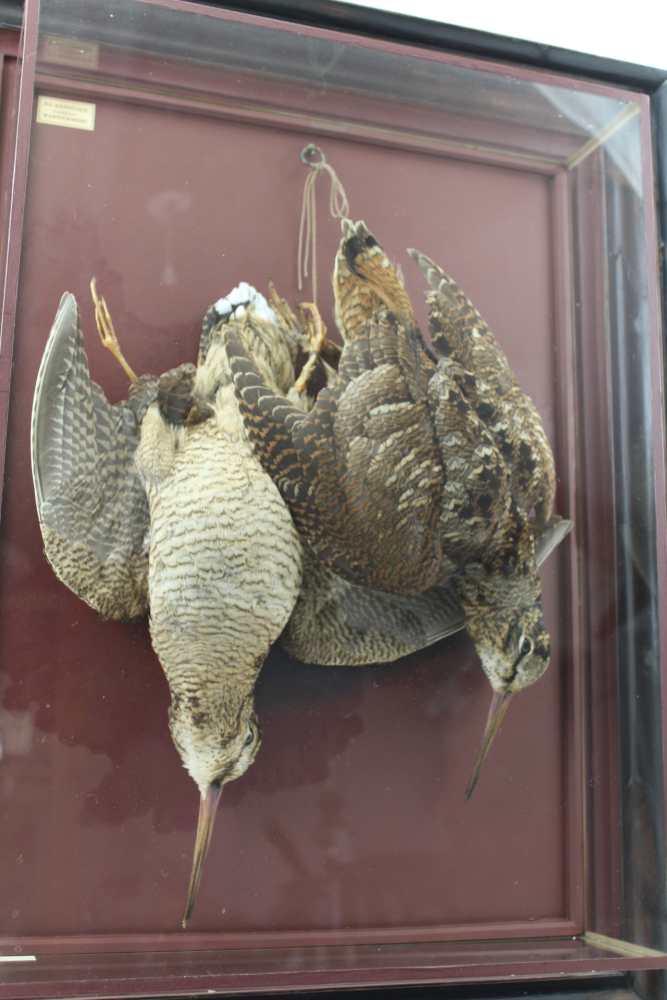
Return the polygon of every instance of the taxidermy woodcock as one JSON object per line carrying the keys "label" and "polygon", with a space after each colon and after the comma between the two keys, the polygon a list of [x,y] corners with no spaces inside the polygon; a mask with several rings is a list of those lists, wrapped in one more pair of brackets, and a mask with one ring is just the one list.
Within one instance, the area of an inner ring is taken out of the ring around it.
{"label": "taxidermy woodcock", "polygon": [[426,592],[435,586],[452,586],[494,694],[486,728],[467,794],[471,795],[483,762],[514,693],[534,683],[548,667],[551,643],[544,624],[538,567],[572,525],[552,515],[555,480],[553,458],[536,408],[518,386],[504,355],[488,327],[455,283],[427,258],[412,252],[428,278],[433,351],[422,340],[401,276],[363,222],[343,221],[343,236],[333,269],[336,317],[344,342],[336,377],[306,414],[270,390],[239,337],[228,338],[230,363],[245,425],[261,462],[277,484],[308,547],[334,572],[357,584],[403,595]]}
{"label": "taxidermy woodcock", "polygon": [[307,410],[318,378],[327,380],[339,351],[310,329],[306,312],[299,319],[273,291],[271,304],[245,283],[207,310],[203,323],[197,368],[187,363],[160,376],[136,376],[123,357],[104,301],[95,294],[97,330],[130,379],[128,400],[112,405],[91,378],[75,298],[64,294],[48,339],[35,388],[32,421],[32,466],[38,513],[47,557],[59,579],[106,619],[130,620],[150,613],[151,639],[171,689],[170,730],[181,759],[200,790],[201,800],[185,923],[192,913],[223,783],[241,776],[254,760],[261,742],[253,705],[253,687],[267,651],[287,622],[281,641],[292,655],[309,663],[356,665],[397,659],[464,627],[460,608],[451,589],[406,596],[373,591],[341,578],[309,553],[302,548],[287,507],[248,445],[230,380],[225,338],[231,330],[243,342],[268,384]]}
{"label": "taxidermy woodcock", "polygon": [[[301,546],[294,525],[276,487],[257,462],[246,439],[222,351],[211,348],[200,368],[185,364],[158,377],[136,377],[123,358],[104,301],[96,297],[96,316],[102,340],[122,363],[131,382],[128,400],[111,406],[100,388],[91,381],[75,298],[67,293],[62,299],[45,350],[36,385],[32,421],[32,463],[38,513],[47,557],[60,580],[106,618],[132,619],[149,611],[151,641],[167,678],[171,694],[169,725],[173,741],[201,796],[193,865],[183,926],[192,912],[223,784],[241,776],[255,759],[261,739],[253,702],[254,683],[271,644],[281,633],[292,611],[301,584]],[[295,381],[289,352],[284,344],[268,354],[264,349],[265,328],[247,321],[237,331],[268,380],[286,392]]]}

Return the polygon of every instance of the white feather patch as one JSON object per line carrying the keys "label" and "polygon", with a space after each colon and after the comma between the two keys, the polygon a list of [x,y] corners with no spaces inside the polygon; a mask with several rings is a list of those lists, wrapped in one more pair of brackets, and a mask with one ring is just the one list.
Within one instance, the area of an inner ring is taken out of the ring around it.
{"label": "white feather patch", "polygon": [[251,306],[255,315],[259,318],[269,322],[275,322],[276,316],[263,295],[253,286],[246,282],[242,282],[225,296],[214,302],[214,308],[221,318],[228,317],[233,314],[236,318],[242,318],[247,308]]}

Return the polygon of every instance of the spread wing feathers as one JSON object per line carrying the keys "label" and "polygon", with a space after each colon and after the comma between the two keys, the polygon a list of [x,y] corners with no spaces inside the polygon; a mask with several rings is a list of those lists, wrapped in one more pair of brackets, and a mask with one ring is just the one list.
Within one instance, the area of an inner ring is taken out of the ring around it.
{"label": "spread wing feathers", "polygon": [[145,382],[134,399],[110,406],[101,389],[91,381],[75,297],[67,292],[62,298],[44,352],[37,379],[33,401],[31,429],[32,468],[38,515],[47,557],[58,578],[104,617],[126,619],[146,614],[148,562],[145,541],[149,523],[148,509],[144,490],[133,465],[139,433],[138,411],[155,393],[155,383]]}
{"label": "spread wing feathers", "polygon": [[302,589],[281,642],[291,656],[309,664],[352,666],[390,662],[426,647],[464,628],[464,615],[452,588],[435,588],[419,595],[388,594],[348,582],[321,564],[312,553],[304,548],[304,568]]}

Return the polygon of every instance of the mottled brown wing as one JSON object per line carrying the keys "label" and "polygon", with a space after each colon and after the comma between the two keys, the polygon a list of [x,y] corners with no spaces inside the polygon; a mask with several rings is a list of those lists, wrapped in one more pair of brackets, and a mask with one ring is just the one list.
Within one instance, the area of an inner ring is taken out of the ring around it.
{"label": "mottled brown wing", "polygon": [[[288,624],[281,638],[281,643],[291,656],[311,665],[355,666],[392,662],[433,644],[465,628],[465,617],[453,585],[436,587],[417,595],[390,594],[353,584],[326,567],[305,547],[303,551],[303,575],[301,591]],[[572,521],[555,517],[536,541],[536,561],[539,568],[572,529]]]}
{"label": "mottled brown wing", "polygon": [[357,666],[395,661],[463,629],[465,625],[463,613],[452,587],[439,587],[417,595],[389,594],[351,583],[324,566],[306,547],[303,554],[303,578],[301,592],[280,642],[293,657],[310,664],[321,665]]}
{"label": "mottled brown wing", "polygon": [[513,495],[523,510],[533,512],[537,531],[547,523],[552,514],[555,490],[555,472],[553,455],[539,414],[531,399],[518,385],[507,358],[492,332],[475,307],[456,282],[429,258],[415,250],[408,250],[424,274],[430,289],[427,298],[430,311],[430,327],[434,346],[442,358],[450,358],[468,371],[469,377],[465,392],[466,397],[491,432],[510,470]]}
{"label": "mottled brown wing", "polygon": [[68,292],[62,298],[44,352],[34,392],[31,427],[32,472],[39,520],[47,557],[59,579],[103,616],[122,619],[144,615],[148,605],[147,580],[148,562],[146,540],[149,524],[146,496],[134,466],[134,455],[139,439],[139,413],[155,395],[156,385],[148,382],[131,401],[110,405],[101,389],[90,378],[76,301]]}
{"label": "mottled brown wing", "polygon": [[[437,527],[442,481],[442,471],[425,394],[434,368],[411,327],[403,326],[391,312],[380,311],[344,346],[336,385],[320,394],[310,414],[292,430],[318,511],[327,511],[326,531],[343,556],[329,565],[356,582],[393,592],[422,592],[439,579],[441,556]],[[322,547],[315,541],[315,549],[323,558]]]}
{"label": "mottled brown wing", "polygon": [[245,427],[264,468],[274,479],[292,512],[299,529],[324,563],[350,580],[392,591],[423,591],[439,578],[440,550],[437,532],[441,471],[429,419],[425,390],[434,367],[393,315],[383,312],[368,324],[368,328],[344,348],[335,385],[322,391],[307,415],[267,388],[241,340],[231,333],[228,339],[228,354]]}
{"label": "mottled brown wing", "polygon": [[340,381],[349,382],[366,371],[385,365],[392,365],[400,370],[411,398],[416,399],[422,398],[427,390],[428,382],[435,369],[435,361],[429,353],[416,323],[405,321],[389,310],[381,309],[374,312],[359,329],[354,340],[345,343],[337,373]]}
{"label": "mottled brown wing", "polygon": [[441,356],[451,357],[478,379],[491,380],[495,387],[507,392],[514,382],[514,377],[506,357],[491,330],[476,308],[457,283],[426,255],[409,248],[408,253],[416,261],[427,281],[430,290],[427,294],[427,303],[429,307],[430,331],[434,347]]}
{"label": "mottled brown wing", "polygon": [[[267,386],[237,330],[233,327],[227,332],[226,346],[239,408],[248,437],[263,468],[270,475],[288,506],[298,529],[327,564],[355,578],[360,571],[352,555],[346,548],[346,534],[338,531],[340,494],[337,488],[327,495],[328,471],[336,448],[328,447],[333,441],[334,429],[330,419],[335,410],[329,390],[323,390],[318,397],[317,412],[306,413]],[[317,453],[317,462],[313,461],[313,453]],[[318,507],[318,497],[323,499]]]}
{"label": "mottled brown wing", "polygon": [[314,513],[307,487],[304,470],[292,436],[293,428],[305,419],[305,413],[293,405],[283,396],[267,386],[236,327],[231,325],[226,336],[226,349],[239,408],[248,437],[262,466],[276,484],[300,528]]}
{"label": "mottled brown wing", "polygon": [[493,538],[507,513],[511,499],[509,470],[491,432],[466,396],[464,390],[466,374],[454,361],[442,359],[429,384],[429,408],[444,470],[444,480],[439,527],[441,542],[451,570],[464,564],[469,558],[479,558]]}

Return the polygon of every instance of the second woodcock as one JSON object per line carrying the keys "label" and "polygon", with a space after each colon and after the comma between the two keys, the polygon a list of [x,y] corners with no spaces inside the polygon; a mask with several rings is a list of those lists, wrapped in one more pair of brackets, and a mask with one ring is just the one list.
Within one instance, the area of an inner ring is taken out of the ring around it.
{"label": "second woodcock", "polygon": [[432,351],[424,343],[401,277],[364,223],[345,222],[334,271],[335,314],[344,342],[336,381],[319,395],[312,410],[304,415],[270,390],[238,337],[229,341],[230,360],[244,420],[260,460],[281,490],[304,540],[323,563],[348,580],[392,593],[414,594],[447,584],[453,586],[467,627],[494,692],[487,725],[469,791],[514,693],[535,682],[549,666],[550,642],[543,618],[539,565],[566,534],[571,523],[552,517],[555,477],[552,453],[535,407],[518,386],[503,353],[486,324],[455,283],[429,260],[413,251],[430,284]]}

